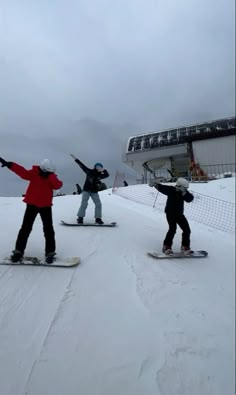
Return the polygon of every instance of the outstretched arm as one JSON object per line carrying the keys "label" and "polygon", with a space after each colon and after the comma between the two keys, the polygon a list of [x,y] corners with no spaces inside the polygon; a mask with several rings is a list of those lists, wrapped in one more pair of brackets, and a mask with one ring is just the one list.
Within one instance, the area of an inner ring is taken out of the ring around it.
{"label": "outstretched arm", "polygon": [[32,172],[31,170],[28,170],[21,166],[13,162],[10,162],[6,161],[2,158],[0,158],[0,162],[2,166],[3,167],[7,167],[12,171],[17,174],[17,175],[23,179],[28,180],[32,179],[31,178]]}
{"label": "outstretched arm", "polygon": [[171,190],[171,187],[164,185],[160,184],[159,182],[155,180],[151,180],[149,184],[150,187],[154,187],[160,192],[166,195],[169,195]]}
{"label": "outstretched arm", "polygon": [[77,158],[72,154],[70,154],[70,155],[81,168],[86,174],[91,170],[86,166]]}
{"label": "outstretched arm", "polygon": [[158,188],[158,191],[168,196],[169,195],[172,188],[169,186],[160,184],[159,182],[156,187],[157,190]]}
{"label": "outstretched arm", "polygon": [[10,168],[11,172],[12,171],[20,177],[25,180],[31,180],[32,175],[32,171],[31,169],[29,170],[25,169],[24,167],[17,164],[13,162],[11,167]]}

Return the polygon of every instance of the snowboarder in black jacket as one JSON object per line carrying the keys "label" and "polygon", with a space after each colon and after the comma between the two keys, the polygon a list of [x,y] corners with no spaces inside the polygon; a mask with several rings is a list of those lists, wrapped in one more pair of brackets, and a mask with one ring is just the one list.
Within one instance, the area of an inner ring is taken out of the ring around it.
{"label": "snowboarder in black jacket", "polygon": [[104,189],[104,183],[101,182],[101,179],[104,179],[110,176],[107,170],[102,167],[104,166],[100,163],[95,163],[94,168],[89,168],[82,163],[78,158],[71,154],[71,156],[86,174],[86,179],[83,188],[81,205],[77,214],[77,223],[83,224],[83,219],[85,216],[89,198],[91,197],[95,205],[95,223],[101,225],[103,224],[102,217],[102,206],[100,198],[98,192]]}
{"label": "snowboarder in black jacket", "polygon": [[182,229],[182,242],[181,251],[185,254],[191,254],[192,252],[190,246],[190,235],[191,231],[187,220],[184,214],[184,201],[188,203],[193,201],[194,197],[188,190],[189,184],[187,180],[183,178],[178,178],[177,182],[175,187],[171,186],[163,185],[158,182],[154,180],[150,181],[149,186],[154,187],[160,192],[167,195],[167,200],[165,210],[167,221],[169,225],[169,229],[167,233],[163,243],[163,247],[162,251],[166,254],[173,254],[172,245],[175,233],[176,233],[177,225]]}

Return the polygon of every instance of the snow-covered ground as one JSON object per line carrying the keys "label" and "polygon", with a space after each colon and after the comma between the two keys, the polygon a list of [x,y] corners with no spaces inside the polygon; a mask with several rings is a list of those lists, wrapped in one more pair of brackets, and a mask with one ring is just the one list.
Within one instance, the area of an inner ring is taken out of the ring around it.
{"label": "snow-covered ground", "polygon": [[[79,255],[82,263],[77,267],[68,269],[44,267],[0,266],[0,395],[234,395],[234,316],[235,246],[234,235],[221,232],[198,223],[190,222],[192,230],[192,248],[209,250],[209,258],[197,260],[173,260],[158,261],[146,256],[147,251],[160,250],[167,227],[164,214],[150,207],[133,202],[113,194],[109,190],[101,193],[105,221],[118,221],[117,228],[71,228],[60,226],[60,220],[75,220],[81,196],[64,196],[55,198],[53,207],[58,256],[65,257]],[[1,233],[0,244],[1,256],[7,256],[12,249],[22,220],[25,207],[20,198],[2,198],[0,202]],[[234,178],[205,184],[195,184],[191,189],[232,202],[235,189]],[[41,222],[37,219],[27,247],[27,255],[43,256],[44,244]],[[93,205],[91,201],[87,213],[87,220],[93,220]],[[179,230],[175,239],[175,249],[179,248],[181,235]]]}

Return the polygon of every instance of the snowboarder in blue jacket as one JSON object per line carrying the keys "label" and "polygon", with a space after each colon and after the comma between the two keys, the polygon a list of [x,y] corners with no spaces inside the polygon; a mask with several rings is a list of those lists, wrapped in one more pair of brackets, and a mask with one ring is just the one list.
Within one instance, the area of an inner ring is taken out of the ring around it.
{"label": "snowboarder in blue jacket", "polygon": [[86,175],[86,179],[83,187],[82,198],[81,204],[77,214],[77,224],[83,224],[83,220],[85,216],[89,198],[91,197],[95,205],[95,223],[101,225],[105,222],[102,221],[102,206],[100,198],[98,192],[104,189],[104,184],[100,181],[110,176],[107,170],[103,168],[103,166],[100,162],[95,163],[94,168],[89,168],[82,163],[78,158],[71,154],[71,156],[80,167],[84,171]]}

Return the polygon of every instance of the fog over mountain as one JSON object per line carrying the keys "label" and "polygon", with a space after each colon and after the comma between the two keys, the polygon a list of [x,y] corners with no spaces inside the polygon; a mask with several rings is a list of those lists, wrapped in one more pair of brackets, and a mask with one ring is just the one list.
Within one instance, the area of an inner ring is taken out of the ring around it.
{"label": "fog over mountain", "polygon": [[[138,128],[127,125],[111,125],[87,119],[85,119],[70,124],[68,128],[63,129],[63,125],[59,125],[59,133],[55,136],[41,136],[40,132],[34,136],[29,136],[25,133],[19,134],[15,133],[9,134],[3,134],[1,149],[2,154],[6,160],[14,161],[21,164],[29,169],[33,164],[39,164],[43,157],[48,157],[53,161],[56,167],[58,176],[62,179],[64,184],[62,191],[69,194],[75,190],[75,183],[84,183],[85,175],[78,165],[72,159],[69,154],[73,153],[89,167],[93,167],[96,162],[102,162],[104,166],[109,170],[110,177],[106,182],[108,186],[112,186],[116,171],[125,172],[128,179],[134,182],[136,178],[136,174],[122,162],[121,157],[122,150],[126,144],[127,136],[131,133],[137,133]],[[24,192],[27,182],[22,181],[14,174],[5,168],[1,169],[1,174],[0,195],[5,196],[9,194],[12,196],[18,195]]]}

